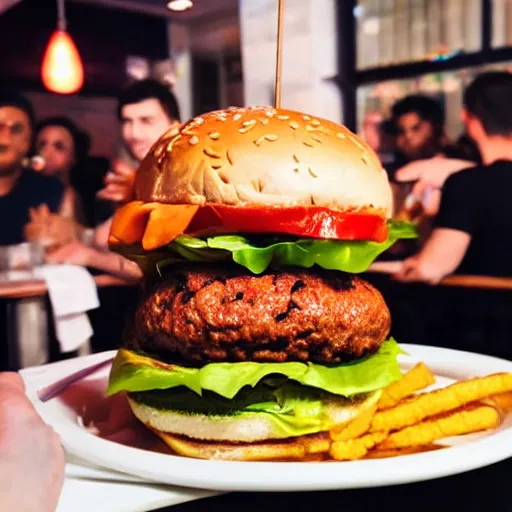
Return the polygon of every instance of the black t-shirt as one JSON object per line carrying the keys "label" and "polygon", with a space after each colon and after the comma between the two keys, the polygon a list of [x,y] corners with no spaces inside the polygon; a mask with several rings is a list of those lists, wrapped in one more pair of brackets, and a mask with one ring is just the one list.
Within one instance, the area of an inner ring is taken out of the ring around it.
{"label": "black t-shirt", "polygon": [[440,210],[435,222],[435,227],[454,229],[468,233],[472,238],[463,260],[455,273],[503,276],[512,276],[512,161],[499,160],[488,166],[479,166],[458,172],[447,179],[443,188]]}
{"label": "black t-shirt", "polygon": [[31,170],[24,170],[12,190],[6,195],[0,197],[0,217],[2,221],[0,228],[0,246],[11,245],[21,243],[25,240],[24,233],[24,227],[29,221],[29,208],[38,207],[45,203],[52,213],[58,213],[64,196],[65,187],[58,179],[44,176]]}

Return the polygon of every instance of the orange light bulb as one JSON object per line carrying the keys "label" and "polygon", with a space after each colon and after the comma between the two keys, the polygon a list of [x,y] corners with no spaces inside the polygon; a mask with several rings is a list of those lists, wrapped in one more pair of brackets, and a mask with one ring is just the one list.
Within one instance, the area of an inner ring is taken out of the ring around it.
{"label": "orange light bulb", "polygon": [[82,61],[78,51],[70,35],[64,30],[59,29],[54,32],[51,37],[43,58],[42,69],[42,80],[45,87],[52,92],[63,94],[71,94],[77,92],[82,88],[84,81],[84,71]]}

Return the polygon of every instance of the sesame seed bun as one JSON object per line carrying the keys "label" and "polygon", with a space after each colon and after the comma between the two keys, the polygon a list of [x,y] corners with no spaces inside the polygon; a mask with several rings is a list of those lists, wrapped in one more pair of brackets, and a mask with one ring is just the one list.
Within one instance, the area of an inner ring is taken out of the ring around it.
{"label": "sesame seed bun", "polygon": [[342,211],[366,208],[375,209],[378,214],[389,218],[392,208],[392,196],[387,176],[374,152],[367,144],[346,128],[333,122],[293,111],[264,107],[232,108],[208,113],[166,133],[154,146],[139,168],[135,183],[136,200],[174,204],[194,204],[219,203],[233,205],[254,204],[291,205],[315,205]]}

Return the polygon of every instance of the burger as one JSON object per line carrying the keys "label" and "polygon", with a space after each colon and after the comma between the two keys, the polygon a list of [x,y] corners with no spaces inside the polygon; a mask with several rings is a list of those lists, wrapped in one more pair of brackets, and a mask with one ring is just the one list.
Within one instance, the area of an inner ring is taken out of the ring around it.
{"label": "burger", "polygon": [[108,394],[124,392],[135,416],[165,441],[175,453],[189,457],[237,460],[304,460],[320,451],[331,430],[342,426],[375,407],[382,389],[402,376],[396,359],[401,348],[389,337],[391,322],[389,309],[379,291],[358,276],[384,251],[399,239],[416,236],[411,225],[391,223],[392,195],[385,171],[371,148],[344,126],[295,111],[254,106],[210,112],[164,134],[141,164],[135,179],[135,199],[118,210],[112,222],[110,248],[139,263],[146,276],[144,295],[125,330],[123,347],[117,353],[110,373]]}

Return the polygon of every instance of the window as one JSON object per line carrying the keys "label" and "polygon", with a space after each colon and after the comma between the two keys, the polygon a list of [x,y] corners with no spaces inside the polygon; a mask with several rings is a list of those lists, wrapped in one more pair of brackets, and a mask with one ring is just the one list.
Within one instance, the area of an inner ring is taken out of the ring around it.
{"label": "window", "polygon": [[[481,34],[482,12],[480,0],[359,0],[354,10],[356,26],[357,69],[363,69],[400,64],[439,58],[441,56],[451,56],[455,54],[479,51],[482,46]],[[493,0],[497,3],[509,4],[508,9],[512,12],[512,1],[504,0]],[[511,35],[512,39],[512,16],[511,18]]]}

